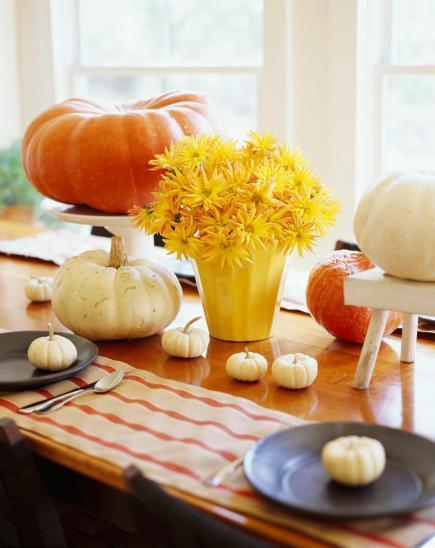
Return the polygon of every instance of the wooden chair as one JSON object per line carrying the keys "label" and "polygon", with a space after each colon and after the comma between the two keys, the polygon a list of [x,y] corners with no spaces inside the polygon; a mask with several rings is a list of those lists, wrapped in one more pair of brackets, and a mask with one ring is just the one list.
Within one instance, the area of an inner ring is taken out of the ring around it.
{"label": "wooden chair", "polygon": [[170,495],[155,483],[143,476],[139,469],[134,466],[130,466],[124,472],[124,477],[128,485],[137,527],[144,540],[144,546],[155,548],[264,548],[271,544],[247,534],[190,506]]}
{"label": "wooden chair", "polygon": [[27,441],[21,434],[13,421],[9,419],[0,419],[0,547],[36,547],[40,548],[51,547],[60,548],[67,547],[58,517],[35,463],[30,446]]}

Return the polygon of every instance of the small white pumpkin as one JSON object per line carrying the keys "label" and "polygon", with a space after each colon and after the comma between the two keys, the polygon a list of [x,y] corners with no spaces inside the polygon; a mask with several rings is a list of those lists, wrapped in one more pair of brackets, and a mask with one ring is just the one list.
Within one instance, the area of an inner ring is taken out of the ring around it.
{"label": "small white pumpkin", "polygon": [[247,347],[246,347],[244,352],[235,353],[228,358],[226,364],[226,371],[228,375],[238,380],[251,382],[261,379],[265,374],[268,367],[268,363],[264,356],[258,353],[250,352]]}
{"label": "small white pumpkin", "polygon": [[359,247],[375,264],[393,276],[420,281],[435,282],[435,173],[419,171],[410,171],[393,173],[370,187],[360,200],[354,219],[354,231]]}
{"label": "small white pumpkin", "polygon": [[171,356],[186,358],[194,358],[199,356],[206,351],[209,343],[209,334],[204,330],[197,328],[191,328],[192,324],[200,319],[200,317],[196,317],[188,322],[184,327],[175,328],[165,332],[162,337],[162,348]]}
{"label": "small white pumpkin", "polygon": [[31,277],[27,282],[24,288],[25,294],[28,299],[33,302],[46,302],[51,300],[53,283],[53,277]]}
{"label": "small white pumpkin", "polygon": [[34,340],[30,345],[28,351],[28,359],[36,368],[45,370],[56,371],[64,370],[72,365],[77,360],[77,350],[74,344],[68,338],[58,335],[54,335],[53,329],[50,322],[48,326],[49,333],[48,337],[40,337]]}
{"label": "small white pumpkin", "polygon": [[317,376],[318,368],[317,361],[310,356],[300,353],[294,354],[284,354],[275,359],[272,365],[272,375],[277,384],[283,387],[291,389],[301,389],[310,386],[314,381]]}
{"label": "small white pumpkin", "polygon": [[56,275],[53,288],[52,303],[55,312],[62,323],[74,332],[84,337],[94,340],[134,339],[149,336],[159,332],[174,320],[180,308],[182,296],[181,287],[175,275],[167,269],[147,259],[128,260],[122,238],[113,236],[110,254],[102,250],[88,251],[70,259],[63,264]]}
{"label": "small white pumpkin", "polygon": [[321,457],[323,466],[328,474],[336,481],[345,485],[354,486],[360,486],[369,484],[379,478],[385,467],[386,459],[385,450],[381,442],[375,439],[362,436],[343,436],[329,442],[323,447]]}

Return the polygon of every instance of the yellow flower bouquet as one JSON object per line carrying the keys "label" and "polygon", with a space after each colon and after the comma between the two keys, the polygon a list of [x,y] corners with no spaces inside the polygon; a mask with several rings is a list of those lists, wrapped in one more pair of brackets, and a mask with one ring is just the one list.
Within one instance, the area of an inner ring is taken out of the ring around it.
{"label": "yellow flower bouquet", "polygon": [[[193,262],[211,334],[227,340],[253,340],[270,336],[287,255],[295,248],[301,256],[304,250],[311,251],[316,238],[325,236],[327,228],[334,224],[339,208],[330,191],[310,169],[306,160],[298,150],[279,143],[271,133],[260,134],[251,130],[243,144],[217,136],[202,135],[186,137],[172,145],[150,162],[155,168],[163,171],[158,190],[153,193],[155,200],[144,208],[135,211],[134,226],[149,233],[161,233],[168,251],[182,257],[190,258]],[[266,301],[272,303],[270,314],[264,314]],[[238,319],[236,310],[241,308],[246,312]]]}

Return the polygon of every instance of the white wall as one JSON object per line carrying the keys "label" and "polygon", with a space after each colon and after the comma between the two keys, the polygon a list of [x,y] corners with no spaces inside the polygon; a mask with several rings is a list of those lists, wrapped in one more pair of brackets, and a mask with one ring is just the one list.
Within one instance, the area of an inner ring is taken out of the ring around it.
{"label": "white wall", "polygon": [[50,0],[15,0],[17,8],[20,75],[20,82],[22,93],[22,121],[24,127],[38,114],[55,102],[55,87],[53,65],[53,57],[50,10]]}
{"label": "white wall", "polygon": [[19,137],[21,132],[21,101],[19,80],[18,57],[16,6],[15,0],[0,0],[0,147],[6,146]]}
{"label": "white wall", "polygon": [[357,0],[292,0],[292,95],[292,143],[299,145],[325,183],[333,189],[342,202],[343,209],[338,220],[338,228],[331,231],[327,239],[319,242],[314,255],[307,255],[303,261],[294,260],[295,267],[310,267],[333,248],[337,238],[353,240],[352,222],[355,204],[356,111],[357,41]]}

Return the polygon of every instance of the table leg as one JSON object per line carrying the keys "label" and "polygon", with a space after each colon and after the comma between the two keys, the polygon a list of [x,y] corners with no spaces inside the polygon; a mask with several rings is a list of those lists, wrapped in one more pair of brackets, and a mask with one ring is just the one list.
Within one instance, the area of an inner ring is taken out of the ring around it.
{"label": "table leg", "polygon": [[401,349],[401,354],[400,361],[403,362],[411,363],[415,361],[415,352],[417,333],[418,315],[412,314],[403,314],[402,338]]}
{"label": "table leg", "polygon": [[359,389],[367,389],[370,383],[385,328],[386,323],[389,313],[388,311],[380,310],[374,310],[371,319],[361,353],[357,369],[354,378],[353,387]]}

